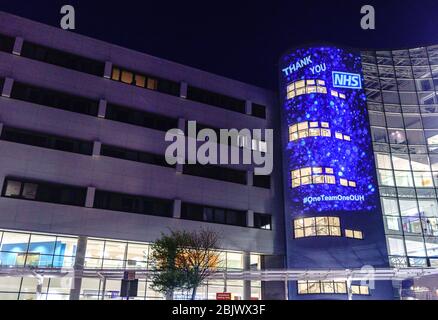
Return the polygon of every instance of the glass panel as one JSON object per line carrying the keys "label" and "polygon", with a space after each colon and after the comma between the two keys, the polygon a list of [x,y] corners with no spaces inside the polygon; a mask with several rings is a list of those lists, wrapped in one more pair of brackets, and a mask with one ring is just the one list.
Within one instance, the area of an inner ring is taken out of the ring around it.
{"label": "glass panel", "polygon": [[103,258],[104,246],[104,241],[100,240],[90,240],[90,238],[87,242],[86,257],[95,258]]}
{"label": "glass panel", "polygon": [[123,260],[125,259],[126,243],[122,242],[117,242],[105,241],[104,259]]}
{"label": "glass panel", "polygon": [[400,238],[391,237],[387,237],[388,244],[388,248],[390,255],[405,256],[405,250],[403,240]]}
{"label": "glass panel", "polygon": [[227,252],[227,269],[243,269],[243,255],[240,253]]}

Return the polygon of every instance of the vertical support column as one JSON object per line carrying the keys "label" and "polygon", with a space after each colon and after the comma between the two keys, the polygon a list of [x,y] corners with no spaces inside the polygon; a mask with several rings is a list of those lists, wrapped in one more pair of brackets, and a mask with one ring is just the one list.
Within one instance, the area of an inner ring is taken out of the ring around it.
{"label": "vertical support column", "polygon": [[[251,296],[251,281],[249,280],[244,280],[243,287],[243,299],[246,300],[250,300]],[[244,252],[243,255],[243,267],[244,271],[250,271],[250,253],[248,252]]]}
{"label": "vertical support column", "polygon": [[284,284],[285,300],[289,300],[289,286],[288,279],[287,275],[286,275],[284,283]]}
{"label": "vertical support column", "polygon": [[[183,133],[183,135],[185,135],[186,125],[186,120],[183,118],[179,118],[178,121],[178,129],[180,129]],[[183,165],[181,164],[184,162],[185,154],[183,159],[178,159],[178,161],[176,167],[176,172],[178,173],[182,173],[183,169]]]}
{"label": "vertical support column", "polygon": [[95,157],[99,156],[101,151],[101,147],[102,143],[99,141],[94,141],[93,145],[92,156]]}
{"label": "vertical support column", "polygon": [[180,97],[183,98],[187,98],[187,94],[188,84],[185,82],[181,82],[180,85]]}
{"label": "vertical support column", "polygon": [[253,186],[253,171],[248,171],[246,172],[247,176],[247,186]]}
{"label": "vertical support column", "polygon": [[105,62],[104,74],[104,78],[110,79],[111,78],[112,70],[112,66],[113,68],[112,62],[108,61]]}
{"label": "vertical support column", "polygon": [[351,284],[352,286],[351,276],[348,276],[346,283],[347,284],[347,288],[348,300],[353,300],[352,297],[352,291]]}
{"label": "vertical support column", "polygon": [[254,211],[252,210],[247,210],[247,227],[254,227]]}
{"label": "vertical support column", "polygon": [[79,300],[80,296],[82,280],[82,275],[84,267],[85,260],[85,256],[87,244],[87,236],[78,236],[78,243],[76,252],[76,256],[74,266],[74,273],[71,286],[70,293],[70,300]]}
{"label": "vertical support column", "polygon": [[3,97],[10,97],[14,81],[14,79],[6,77],[4,82],[2,94]]}
{"label": "vertical support column", "polygon": [[107,101],[104,99],[100,99],[98,109],[98,117],[101,118],[105,118],[106,113]]}
{"label": "vertical support column", "polygon": [[173,208],[173,218],[181,218],[181,200],[179,199],[174,199]]}
{"label": "vertical support column", "polygon": [[90,208],[92,208],[94,203],[95,189],[94,187],[88,187],[87,190],[86,196],[86,200],[85,207]]}
{"label": "vertical support column", "polygon": [[19,37],[16,37],[15,40],[13,49],[12,53],[15,55],[21,55],[21,52],[23,44],[23,38]]}
{"label": "vertical support column", "polygon": [[1,136],[3,128],[3,123],[0,123],[0,136]]}
{"label": "vertical support column", "polygon": [[246,100],[245,105],[245,112],[247,115],[251,115],[252,113],[252,102],[248,100]]}

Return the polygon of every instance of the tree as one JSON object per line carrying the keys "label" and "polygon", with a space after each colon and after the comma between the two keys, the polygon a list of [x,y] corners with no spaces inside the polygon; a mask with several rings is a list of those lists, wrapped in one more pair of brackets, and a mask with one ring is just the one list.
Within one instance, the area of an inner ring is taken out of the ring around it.
{"label": "tree", "polygon": [[219,238],[216,232],[206,229],[202,229],[198,232],[184,232],[182,239],[183,245],[181,253],[177,255],[176,260],[177,267],[182,270],[185,275],[185,288],[192,291],[192,300],[195,300],[197,289],[205,279],[217,271],[218,266],[220,263],[220,256],[217,250],[219,243]]}
{"label": "tree", "polygon": [[176,268],[176,257],[181,254],[182,249],[180,243],[180,235],[172,231],[170,235],[162,234],[161,238],[156,241],[151,247],[151,255],[150,259],[151,269],[154,271],[151,280],[151,285],[152,289],[165,295],[167,299],[172,299],[174,290],[178,289],[184,286],[184,278],[185,274],[180,270]]}
{"label": "tree", "polygon": [[206,229],[202,229],[198,232],[194,231],[171,231],[169,235],[164,235],[152,245],[151,261],[154,272],[151,280],[153,289],[157,291],[165,294],[168,299],[172,296],[175,290],[192,290],[192,300],[195,299],[197,289],[207,277],[216,272],[219,264],[219,252],[217,251],[219,239],[218,235],[213,231]]}

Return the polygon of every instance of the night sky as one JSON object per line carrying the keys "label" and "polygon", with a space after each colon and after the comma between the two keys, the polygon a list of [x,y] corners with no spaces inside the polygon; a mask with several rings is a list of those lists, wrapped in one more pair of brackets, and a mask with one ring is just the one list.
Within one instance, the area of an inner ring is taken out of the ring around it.
{"label": "night sky", "polygon": [[[184,64],[263,87],[275,89],[277,85],[276,74],[277,61],[281,53],[288,48],[304,43],[320,41],[331,42],[361,48],[399,48],[438,44],[438,0],[397,1],[389,0],[372,1],[346,0],[257,1],[235,0],[173,1],[159,0],[127,1],[98,1],[92,0],[70,1],[66,0],[58,1],[0,0],[0,10],[59,27],[61,5],[72,4],[76,10],[76,28],[75,32]],[[360,25],[360,7],[365,4],[375,5],[376,13],[376,30],[361,30]]]}

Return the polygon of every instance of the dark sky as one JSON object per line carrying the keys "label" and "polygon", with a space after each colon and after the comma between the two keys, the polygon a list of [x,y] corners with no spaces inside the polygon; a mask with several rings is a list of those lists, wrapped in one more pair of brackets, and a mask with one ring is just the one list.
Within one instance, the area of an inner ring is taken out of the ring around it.
{"label": "dark sky", "polygon": [[[75,1],[39,0],[0,0],[1,10],[59,27],[61,5],[72,4],[76,10],[76,32],[109,42],[260,86],[275,89],[276,85],[276,62],[280,54],[289,47],[319,40],[363,48],[388,48],[438,44],[438,0],[397,1],[389,0],[331,0],[319,1],[315,0],[287,1],[207,0],[201,1],[185,0],[173,1],[159,0],[127,1],[108,1],[86,0]],[[374,5],[376,12],[376,30],[363,31],[360,27],[360,7],[365,4]]]}

